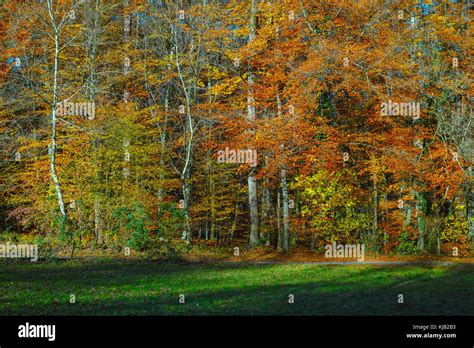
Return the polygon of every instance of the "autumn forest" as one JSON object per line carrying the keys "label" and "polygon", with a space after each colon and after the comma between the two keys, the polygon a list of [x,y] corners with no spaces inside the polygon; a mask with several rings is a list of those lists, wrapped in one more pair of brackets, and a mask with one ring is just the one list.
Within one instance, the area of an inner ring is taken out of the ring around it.
{"label": "autumn forest", "polygon": [[41,255],[108,254],[131,254],[164,257],[198,250],[222,250],[234,255],[239,250],[264,250],[274,255],[289,255],[298,251],[324,256],[325,244],[365,245],[365,252],[377,255],[467,256],[470,252],[474,234],[472,68],[471,2],[457,0],[269,0],[114,0],[22,0],[2,2],[0,9],[0,241],[37,244]]}

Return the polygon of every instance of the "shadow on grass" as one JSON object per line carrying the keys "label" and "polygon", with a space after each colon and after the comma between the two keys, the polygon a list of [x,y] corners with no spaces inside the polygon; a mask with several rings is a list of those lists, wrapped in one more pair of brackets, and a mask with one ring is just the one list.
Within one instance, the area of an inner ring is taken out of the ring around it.
{"label": "shadow on grass", "polygon": [[196,271],[202,269],[215,272],[232,269],[245,269],[249,265],[241,263],[209,264],[181,262],[161,262],[137,260],[58,260],[53,262],[25,263],[27,262],[4,263],[0,262],[0,279],[6,279],[15,282],[26,282],[30,284],[34,282],[41,282],[44,286],[49,282],[60,282],[69,284],[72,287],[84,285],[95,286],[103,285],[112,286],[118,286],[129,284],[129,280],[145,279],[148,277],[154,277],[171,276],[175,277],[188,274]]}
{"label": "shadow on grass", "polygon": [[[85,263],[70,262],[7,267],[0,265],[0,278],[6,286],[0,291],[0,313],[6,315],[229,315],[472,315],[474,311],[474,266],[468,265],[432,268],[428,265],[418,266],[326,266],[254,265],[243,263],[215,264],[161,263],[139,261],[131,262],[106,261]],[[76,304],[68,303],[70,293],[76,294]],[[179,304],[179,294],[185,294],[185,304]],[[289,294],[294,295],[294,303],[289,303]],[[405,303],[397,303],[401,293]]]}

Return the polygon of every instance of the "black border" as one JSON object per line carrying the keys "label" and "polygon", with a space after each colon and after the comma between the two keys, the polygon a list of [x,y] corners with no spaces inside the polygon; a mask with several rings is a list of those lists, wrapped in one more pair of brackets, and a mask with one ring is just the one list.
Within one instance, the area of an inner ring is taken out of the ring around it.
{"label": "black border", "polygon": [[[279,345],[283,344],[287,346],[306,345],[313,347],[326,345],[339,346],[375,345],[380,346],[457,346],[474,347],[474,317],[467,316],[292,316],[106,316],[0,316],[0,348],[20,346],[59,346],[63,345],[82,346],[106,345],[123,346],[142,346],[146,344],[155,346],[184,345],[188,346],[231,345]],[[49,324],[56,324],[56,340],[50,343],[46,338],[18,338],[18,327],[27,323],[40,325]],[[455,333],[457,338],[406,338],[409,333]],[[436,325],[437,329],[429,329],[425,331],[413,329],[413,325]],[[440,330],[439,325],[456,325],[455,329]]]}

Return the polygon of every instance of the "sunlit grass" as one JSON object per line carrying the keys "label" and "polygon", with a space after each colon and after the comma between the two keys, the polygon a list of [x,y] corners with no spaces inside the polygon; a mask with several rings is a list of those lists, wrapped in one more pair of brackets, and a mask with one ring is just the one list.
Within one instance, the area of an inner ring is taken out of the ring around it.
{"label": "sunlit grass", "polygon": [[[164,263],[137,261],[129,262],[105,260],[92,261],[75,260],[41,263],[0,262],[0,314],[5,315],[123,315],[127,314],[148,315],[200,314],[285,315],[413,315],[474,314],[474,266],[467,265],[439,266],[386,266],[350,265],[335,266],[304,264],[286,264],[258,265],[242,263],[215,264]],[[293,304],[288,303],[288,294],[293,294],[296,300]],[[185,304],[179,304],[179,294],[185,294]],[[398,294],[404,294],[404,304],[398,303]],[[69,303],[71,293],[75,295],[76,304]]]}

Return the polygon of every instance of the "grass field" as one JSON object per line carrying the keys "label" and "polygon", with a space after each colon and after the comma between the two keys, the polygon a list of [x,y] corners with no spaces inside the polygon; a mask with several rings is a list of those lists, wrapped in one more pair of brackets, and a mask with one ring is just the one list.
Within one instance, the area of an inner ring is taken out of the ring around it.
{"label": "grass field", "polygon": [[[474,264],[463,264],[446,266],[410,265],[399,266],[286,264],[213,263],[209,264],[103,260],[69,260],[32,263],[0,262],[0,315],[231,315],[474,315]],[[185,304],[179,304],[179,294],[185,294]],[[404,304],[398,303],[398,294],[404,294]],[[75,295],[76,303],[69,303],[71,293]],[[294,304],[289,304],[289,294],[294,294]]]}

